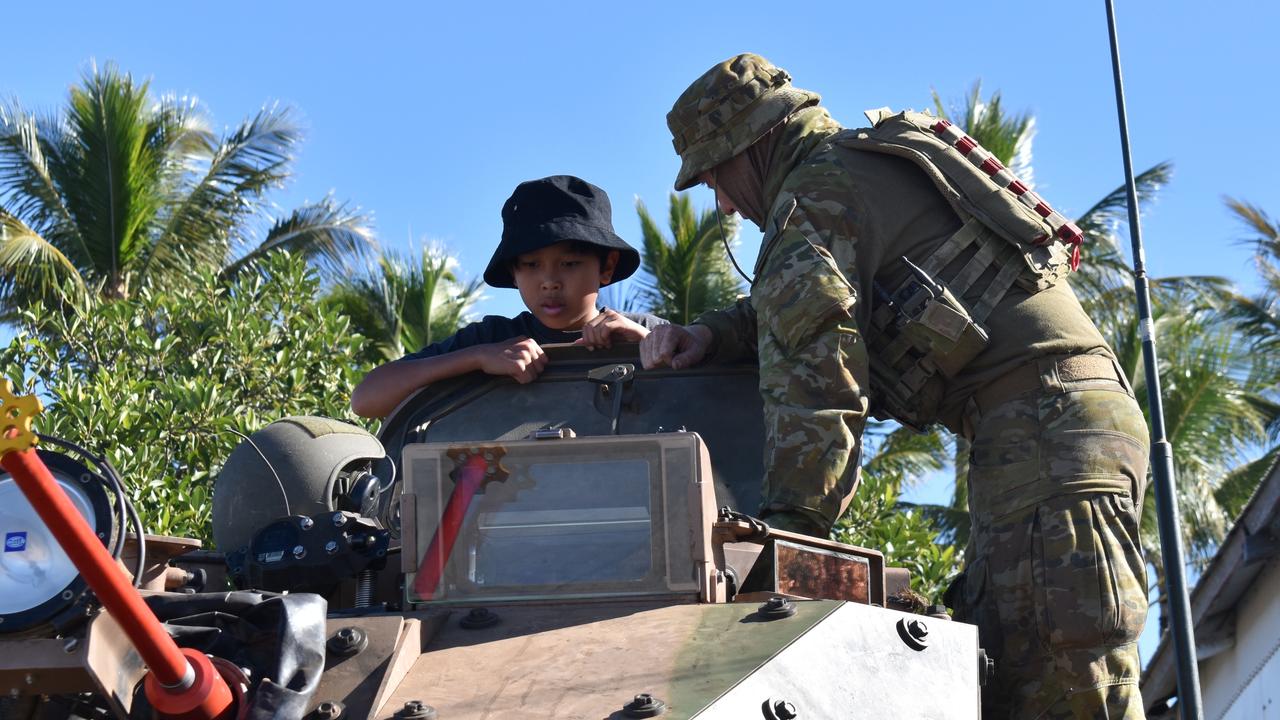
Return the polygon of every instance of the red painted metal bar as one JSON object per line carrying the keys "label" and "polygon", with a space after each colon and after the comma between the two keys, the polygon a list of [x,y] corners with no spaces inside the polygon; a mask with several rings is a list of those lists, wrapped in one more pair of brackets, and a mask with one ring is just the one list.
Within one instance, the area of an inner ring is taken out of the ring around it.
{"label": "red painted metal bar", "polygon": [[[54,479],[35,451],[30,449],[4,453],[0,458],[0,466],[10,473],[31,504],[103,605],[130,640],[150,670],[147,686],[148,696],[154,703],[175,708],[175,714],[165,714],[169,717],[220,718],[231,710],[232,696],[226,683],[202,654],[191,652],[200,659],[190,658],[177,646],[128,580],[97,536]],[[193,691],[203,697],[191,697]]]}
{"label": "red painted metal bar", "polygon": [[485,482],[488,463],[481,455],[472,455],[458,471],[455,486],[441,518],[440,523],[422,560],[413,587],[418,597],[424,600],[432,599],[436,592],[444,571],[445,566],[451,554],[473,499]]}

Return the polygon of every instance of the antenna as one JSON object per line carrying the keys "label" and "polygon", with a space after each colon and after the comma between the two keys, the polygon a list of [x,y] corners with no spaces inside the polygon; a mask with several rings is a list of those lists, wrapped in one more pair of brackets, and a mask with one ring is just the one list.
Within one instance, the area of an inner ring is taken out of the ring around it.
{"label": "antenna", "polygon": [[1177,707],[1183,720],[1200,720],[1203,716],[1193,627],[1185,576],[1185,565],[1174,480],[1173,451],[1166,434],[1149,291],[1141,233],[1136,186],[1132,165],[1113,0],[1106,0],[1106,5],[1118,118],[1127,190],[1127,205],[1133,256],[1135,293],[1137,297],[1151,429],[1151,457],[1160,541],[1163,554],[1177,669],[1178,700]]}

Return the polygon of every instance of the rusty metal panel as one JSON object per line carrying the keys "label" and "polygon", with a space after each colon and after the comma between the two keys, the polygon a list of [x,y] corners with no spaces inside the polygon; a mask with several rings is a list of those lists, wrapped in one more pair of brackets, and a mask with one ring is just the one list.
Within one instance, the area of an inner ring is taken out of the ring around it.
{"label": "rusty metal panel", "polygon": [[866,604],[870,603],[870,571],[867,559],[815,548],[809,548],[782,541],[775,541],[773,545],[776,572],[775,581],[778,590],[789,595],[838,600],[845,600]]}
{"label": "rusty metal panel", "polygon": [[851,601],[866,604],[883,604],[883,558],[877,554],[854,553],[855,548],[832,543],[822,546],[771,538],[742,584],[741,593],[752,598],[761,593],[775,593],[789,597]]}

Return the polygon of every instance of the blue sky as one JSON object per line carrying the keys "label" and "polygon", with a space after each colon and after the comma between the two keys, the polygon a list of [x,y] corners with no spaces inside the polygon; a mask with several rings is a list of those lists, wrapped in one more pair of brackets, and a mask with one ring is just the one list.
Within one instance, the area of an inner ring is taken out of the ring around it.
{"label": "blue sky", "polygon": [[[637,243],[636,197],[661,216],[678,165],[663,118],[680,91],[711,65],[740,51],[757,51],[791,72],[798,86],[820,92],[835,118],[859,126],[864,108],[927,108],[932,88],[956,101],[980,78],[986,91],[1000,89],[1008,108],[1037,116],[1034,162],[1037,190],[1066,215],[1079,214],[1123,182],[1103,2],[1001,2],[909,5],[842,2],[776,3],[639,3],[559,2],[540,9],[532,4],[261,2],[226,1],[218,3],[21,3],[5,9],[5,41],[0,44],[0,96],[18,98],[32,110],[56,107],[92,60],[110,62],[151,81],[154,91],[197,96],[219,126],[230,126],[269,103],[296,108],[307,132],[293,183],[273,197],[282,210],[330,192],[373,212],[380,241],[388,248],[406,248],[410,240],[443,243],[460,258],[463,276],[479,275],[500,235],[499,207],[519,181],[558,173],[578,174],[611,193],[618,233]],[[1212,274],[1230,277],[1247,291],[1257,286],[1246,249],[1235,243],[1245,232],[1225,209],[1222,195],[1240,197],[1280,215],[1280,144],[1277,140],[1275,28],[1280,27],[1280,3],[1221,0],[1212,4],[1147,0],[1117,0],[1135,165],[1141,170],[1166,159],[1175,162],[1175,177],[1143,224],[1151,275]],[[491,291],[480,312],[511,314],[521,307],[514,291]],[[746,232],[741,253],[748,268],[758,246],[758,233]],[[694,201],[707,206],[711,194],[703,190]]]}
{"label": "blue sky", "polygon": [[[460,257],[463,275],[479,275],[500,234],[500,205],[519,181],[556,173],[578,174],[610,192],[620,235],[638,241],[635,197],[661,215],[678,164],[663,120],[675,97],[709,65],[743,50],[759,52],[790,71],[799,86],[820,92],[835,117],[848,125],[861,125],[867,107],[928,107],[931,88],[957,101],[976,80],[1002,92],[1008,107],[1036,114],[1035,178],[1040,192],[1065,214],[1081,213],[1122,181],[1103,3],[1002,3],[905,8],[845,2],[791,5],[561,2],[541,10],[525,4],[455,3],[436,9],[425,3],[250,3],[231,1],[216,4],[70,3],[61,11],[21,4],[6,9],[6,42],[0,45],[0,96],[16,96],[29,108],[55,107],[94,58],[151,79],[154,91],[196,95],[219,126],[231,125],[271,102],[296,108],[307,131],[293,183],[273,197],[283,210],[329,192],[373,212],[380,241],[387,247],[406,248],[410,239],[444,243]],[[1143,225],[1151,274],[1211,273],[1235,278],[1246,290],[1255,283],[1245,249],[1232,243],[1244,233],[1222,205],[1222,194],[1242,197],[1280,214],[1280,143],[1274,139],[1274,29],[1280,26],[1280,4],[1231,0],[1205,4],[1119,0],[1118,9],[1136,167],[1142,169],[1164,159],[1175,162],[1175,178]],[[479,311],[509,313],[520,309],[515,292],[491,291]],[[749,267],[759,233],[745,232],[743,252]],[[704,190],[694,201],[710,204]]]}

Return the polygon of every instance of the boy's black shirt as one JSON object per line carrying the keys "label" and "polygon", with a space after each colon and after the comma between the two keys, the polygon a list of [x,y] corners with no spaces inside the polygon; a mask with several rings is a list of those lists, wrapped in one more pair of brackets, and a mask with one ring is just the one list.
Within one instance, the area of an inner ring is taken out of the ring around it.
{"label": "boy's black shirt", "polygon": [[[469,324],[450,337],[426,346],[418,351],[404,356],[400,361],[434,357],[476,345],[505,341],[524,336],[533,339],[540,345],[560,343],[571,343],[582,337],[581,331],[563,331],[549,328],[540,322],[531,312],[526,310],[513,318],[495,315],[486,316],[480,321]],[[651,314],[618,311],[620,315],[650,330],[660,325],[669,324],[666,320]]]}

